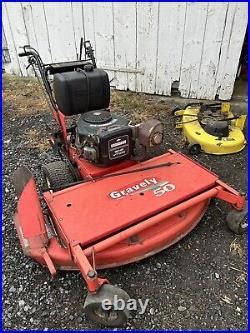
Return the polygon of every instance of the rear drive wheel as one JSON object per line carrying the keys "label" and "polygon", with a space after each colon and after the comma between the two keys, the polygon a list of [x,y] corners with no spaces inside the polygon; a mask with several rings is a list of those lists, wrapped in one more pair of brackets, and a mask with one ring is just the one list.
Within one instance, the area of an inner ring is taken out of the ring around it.
{"label": "rear drive wheel", "polygon": [[72,183],[76,181],[75,177],[69,167],[65,162],[61,161],[56,161],[47,164],[42,167],[44,189],[47,190],[51,189],[58,190],[62,189],[63,188],[68,184]]}
{"label": "rear drive wheel", "polygon": [[[129,295],[123,290],[115,286],[109,284],[105,284],[100,287],[96,294],[88,293],[85,302],[84,306],[84,310],[89,319],[103,326],[116,327],[123,326],[126,322],[130,315],[130,311],[126,307],[127,303],[129,299]],[[119,300],[119,310],[115,306],[115,299]]]}
{"label": "rear drive wheel", "polygon": [[226,219],[228,227],[232,231],[236,234],[243,234],[247,232],[248,224],[248,205],[247,201],[246,201],[244,209],[241,211],[233,210],[233,209],[229,211],[229,212]]}

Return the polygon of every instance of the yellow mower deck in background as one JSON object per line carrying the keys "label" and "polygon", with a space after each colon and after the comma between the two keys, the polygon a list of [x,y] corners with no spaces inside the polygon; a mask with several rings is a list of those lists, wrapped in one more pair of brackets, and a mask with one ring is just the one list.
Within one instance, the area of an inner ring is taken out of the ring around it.
{"label": "yellow mower deck in background", "polygon": [[193,155],[202,152],[218,155],[229,154],[235,153],[243,150],[246,145],[246,140],[243,131],[247,115],[234,115],[231,111],[231,105],[227,102],[223,102],[221,103],[206,104],[200,103],[191,103],[186,105],[184,109],[177,109],[173,110],[174,116],[180,118],[176,123],[176,128],[181,128],[186,139],[188,144],[188,152]]}

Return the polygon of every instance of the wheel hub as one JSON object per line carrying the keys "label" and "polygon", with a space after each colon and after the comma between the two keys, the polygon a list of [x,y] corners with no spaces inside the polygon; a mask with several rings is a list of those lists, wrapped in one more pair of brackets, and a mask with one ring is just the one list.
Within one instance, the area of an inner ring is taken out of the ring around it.
{"label": "wheel hub", "polygon": [[94,310],[94,313],[100,318],[105,320],[109,322],[110,320],[111,322],[117,319],[118,317],[117,311],[113,310],[114,309],[109,310],[105,310],[101,308],[101,303],[100,306]]}

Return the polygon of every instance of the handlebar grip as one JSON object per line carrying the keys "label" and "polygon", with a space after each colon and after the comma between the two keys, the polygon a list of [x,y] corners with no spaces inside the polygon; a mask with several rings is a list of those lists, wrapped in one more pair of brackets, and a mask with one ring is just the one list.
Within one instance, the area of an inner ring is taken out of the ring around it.
{"label": "handlebar grip", "polygon": [[18,54],[19,57],[23,57],[32,55],[32,53],[30,52],[23,52]]}

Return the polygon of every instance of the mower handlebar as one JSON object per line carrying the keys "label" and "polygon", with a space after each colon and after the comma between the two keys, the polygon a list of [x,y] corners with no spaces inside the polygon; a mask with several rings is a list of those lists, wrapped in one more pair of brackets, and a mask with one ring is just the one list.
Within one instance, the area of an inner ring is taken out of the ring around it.
{"label": "mower handlebar", "polygon": [[20,57],[22,57],[34,55],[33,54],[32,52],[22,52],[17,55]]}

